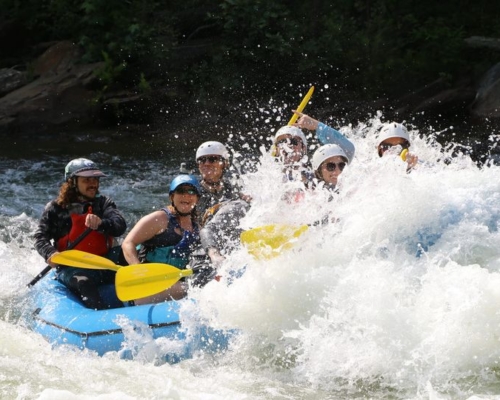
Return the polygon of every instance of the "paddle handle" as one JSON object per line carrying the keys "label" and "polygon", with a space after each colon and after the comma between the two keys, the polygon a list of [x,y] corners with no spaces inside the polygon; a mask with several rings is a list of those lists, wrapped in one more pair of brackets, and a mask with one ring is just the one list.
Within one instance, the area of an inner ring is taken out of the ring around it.
{"label": "paddle handle", "polygon": [[[406,162],[408,153],[408,149],[404,149],[401,153],[400,156],[402,160]],[[425,162],[421,160],[417,160],[417,163],[420,164],[424,164]]]}
{"label": "paddle handle", "polygon": [[36,283],[46,275],[48,274],[52,267],[49,265],[47,265],[38,275],[27,284],[28,289],[29,288],[36,284]]}
{"label": "paddle handle", "polygon": [[[314,91],[314,86],[311,86],[311,87],[304,97],[302,101],[298,107],[296,111],[299,113],[302,112],[309,101]],[[293,125],[297,120],[299,116],[298,115],[294,113],[294,115],[293,115],[288,123],[289,126]]]}
{"label": "paddle handle", "polygon": [[408,150],[409,149],[404,149],[400,154],[401,159],[404,161],[406,161]]}

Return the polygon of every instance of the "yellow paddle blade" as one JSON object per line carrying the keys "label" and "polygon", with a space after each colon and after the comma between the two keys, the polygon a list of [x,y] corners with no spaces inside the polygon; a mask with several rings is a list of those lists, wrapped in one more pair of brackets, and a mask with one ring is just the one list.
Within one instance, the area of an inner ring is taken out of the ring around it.
{"label": "yellow paddle blade", "polygon": [[[312,86],[306,94],[298,107],[296,111],[298,112],[302,112],[309,101],[314,91],[314,86]],[[293,125],[297,120],[298,119],[298,115],[294,113],[294,115],[293,115],[288,123],[289,126]]]}
{"label": "yellow paddle blade", "polygon": [[112,270],[117,271],[120,267],[110,260],[104,257],[99,256],[89,253],[77,250],[68,250],[51,256],[50,261],[57,264],[80,268],[95,269],[101,269]]}
{"label": "yellow paddle blade", "polygon": [[299,227],[290,225],[278,224],[276,225],[268,225],[256,228],[243,232],[240,237],[242,244],[246,247],[248,252],[258,259],[268,259],[273,257],[279,255],[281,251],[292,248],[297,241],[298,237],[308,230],[308,225],[303,225]]}
{"label": "yellow paddle blade", "polygon": [[120,268],[117,272],[115,282],[117,297],[122,301],[134,300],[150,296],[161,292],[173,286],[179,279],[192,275],[193,271],[190,269],[182,270],[167,264],[155,263],[140,264],[132,265]]}

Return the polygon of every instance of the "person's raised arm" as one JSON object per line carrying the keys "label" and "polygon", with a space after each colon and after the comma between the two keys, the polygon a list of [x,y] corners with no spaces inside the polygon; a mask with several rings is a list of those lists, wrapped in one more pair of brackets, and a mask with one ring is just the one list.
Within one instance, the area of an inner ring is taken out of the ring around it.
{"label": "person's raised arm", "polygon": [[354,144],[341,133],[333,128],[305,114],[296,112],[296,110],[293,110],[299,117],[298,121],[293,125],[303,129],[312,130],[316,131],[316,135],[321,144],[336,144],[342,148],[346,154],[351,163],[355,153],[355,148]]}

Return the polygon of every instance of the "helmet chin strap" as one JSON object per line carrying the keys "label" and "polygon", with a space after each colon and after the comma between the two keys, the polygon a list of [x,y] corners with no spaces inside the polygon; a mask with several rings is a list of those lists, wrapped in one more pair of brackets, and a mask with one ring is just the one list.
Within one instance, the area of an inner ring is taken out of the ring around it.
{"label": "helmet chin strap", "polygon": [[178,210],[178,209],[174,204],[173,206],[176,212],[179,216],[183,216],[182,217],[191,215],[191,212],[185,213],[182,212]]}
{"label": "helmet chin strap", "polygon": [[71,178],[71,184],[75,191],[77,196],[80,197],[84,197],[82,198],[87,199],[86,196],[85,196],[79,191],[77,183],[77,177],[75,176]]}

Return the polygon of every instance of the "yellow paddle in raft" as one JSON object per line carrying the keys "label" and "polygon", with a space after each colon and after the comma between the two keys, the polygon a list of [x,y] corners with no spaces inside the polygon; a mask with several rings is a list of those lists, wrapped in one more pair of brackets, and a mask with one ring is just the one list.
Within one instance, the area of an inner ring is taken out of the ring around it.
{"label": "yellow paddle in raft", "polygon": [[117,271],[115,282],[117,296],[120,300],[125,301],[147,297],[161,292],[169,288],[182,278],[192,275],[193,271],[189,269],[182,270],[167,264],[154,263],[132,265],[121,268]]}
{"label": "yellow paddle in raft", "polygon": [[249,230],[243,232],[240,237],[242,244],[246,247],[248,252],[258,259],[269,259],[278,255],[284,250],[292,248],[298,240],[297,240],[302,234],[308,230],[308,225],[296,226],[281,224],[276,224],[274,225],[268,225],[259,227]]}
{"label": "yellow paddle in raft", "polygon": [[81,251],[75,250],[71,250],[62,252],[51,257],[52,261],[58,264],[80,268],[95,269],[105,269],[112,270],[117,272],[115,282],[117,297],[122,301],[132,300],[150,296],[161,292],[169,288],[182,278],[194,274],[191,269],[182,270],[168,264],[157,263],[135,264],[127,266],[119,266],[109,259]]}
{"label": "yellow paddle in raft", "polygon": [[[302,112],[309,101],[314,91],[314,86],[312,86],[306,94],[303,99],[299,106],[298,106],[296,111],[300,113]],[[289,126],[293,125],[297,120],[299,116],[298,115],[294,113],[294,115],[293,115],[288,123]]]}

